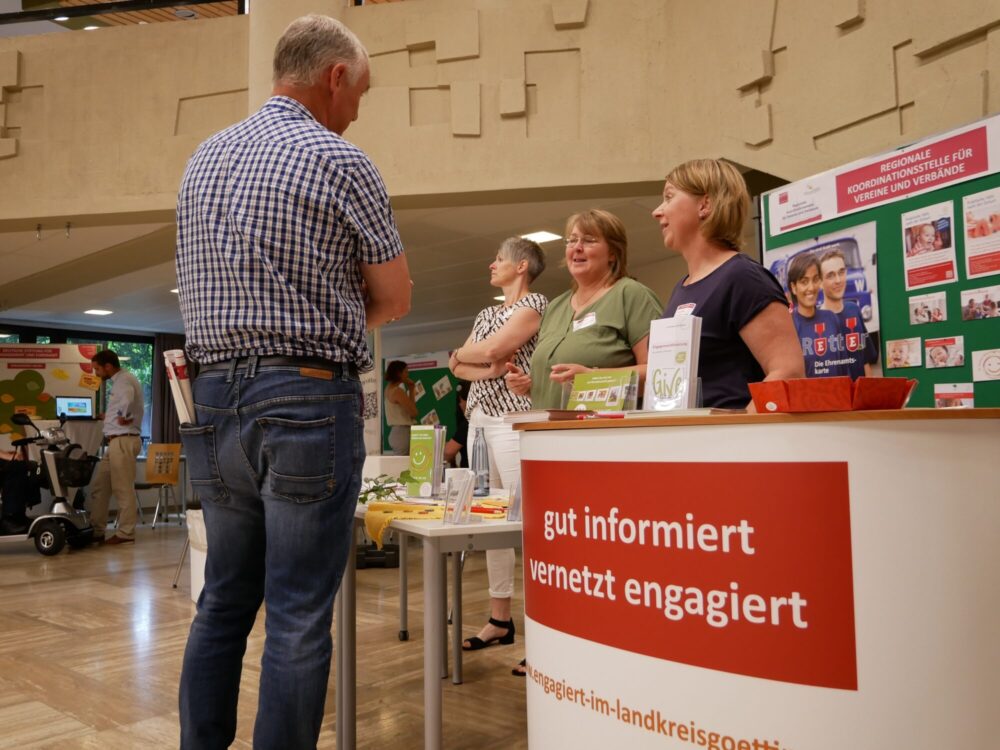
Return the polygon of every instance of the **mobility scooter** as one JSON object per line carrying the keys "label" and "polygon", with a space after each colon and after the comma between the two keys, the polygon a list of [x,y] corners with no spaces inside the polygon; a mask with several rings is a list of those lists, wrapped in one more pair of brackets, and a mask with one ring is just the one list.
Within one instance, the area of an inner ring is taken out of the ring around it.
{"label": "mobility scooter", "polygon": [[[70,442],[63,429],[64,419],[60,419],[58,427],[39,430],[27,414],[14,414],[10,421],[22,427],[31,427],[36,433],[35,437],[24,437],[12,442],[14,453],[13,460],[0,462],[0,505],[2,512],[0,523],[0,543],[34,540],[35,547],[43,556],[57,555],[67,543],[73,548],[84,548],[92,542],[94,532],[88,513],[68,501],[70,488],[82,488],[88,484],[98,461],[96,457],[87,455],[79,445]],[[53,497],[50,510],[31,519],[26,516],[26,509],[40,503],[40,489],[47,489]],[[40,462],[29,460],[28,445],[39,446]]]}

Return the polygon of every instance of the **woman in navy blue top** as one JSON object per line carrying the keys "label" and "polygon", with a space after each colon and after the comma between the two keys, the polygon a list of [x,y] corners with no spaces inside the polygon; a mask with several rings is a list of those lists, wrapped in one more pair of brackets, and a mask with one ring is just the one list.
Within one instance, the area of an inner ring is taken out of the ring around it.
{"label": "woman in navy blue top", "polygon": [[675,287],[662,317],[693,313],[702,319],[698,374],[702,382],[702,402],[705,407],[751,408],[748,383],[766,380],[796,378],[804,376],[804,362],[784,292],[775,278],[759,264],[739,252],[744,221],[748,215],[750,199],[743,177],[732,164],[710,158],[684,162],[667,175],[662,203],[652,214],[660,224],[665,246],[683,256],[689,272]]}

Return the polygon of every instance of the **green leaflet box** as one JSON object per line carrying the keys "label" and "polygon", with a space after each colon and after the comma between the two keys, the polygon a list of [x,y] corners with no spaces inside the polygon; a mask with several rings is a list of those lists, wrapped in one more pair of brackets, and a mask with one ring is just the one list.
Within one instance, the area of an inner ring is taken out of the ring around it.
{"label": "green leaflet box", "polygon": [[416,425],[411,427],[410,438],[410,480],[407,484],[407,494],[412,497],[431,497],[432,493],[435,444],[435,435],[433,426]]}

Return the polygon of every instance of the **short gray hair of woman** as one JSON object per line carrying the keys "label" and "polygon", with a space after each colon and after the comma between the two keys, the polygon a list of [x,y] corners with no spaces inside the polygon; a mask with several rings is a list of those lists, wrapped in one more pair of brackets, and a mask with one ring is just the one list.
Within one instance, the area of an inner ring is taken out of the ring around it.
{"label": "short gray hair of woman", "polygon": [[545,258],[544,253],[538,244],[531,240],[517,236],[504,239],[498,251],[498,256],[513,263],[515,266],[523,260],[528,262],[527,273],[529,283],[534,281],[545,269]]}
{"label": "short gray hair of woman", "polygon": [[273,63],[273,82],[296,86],[310,86],[318,83],[324,71],[337,63],[345,63],[350,71],[349,79],[352,84],[357,81],[368,58],[367,52],[357,36],[340,21],[324,15],[310,14],[294,20],[286,29],[276,45]]}

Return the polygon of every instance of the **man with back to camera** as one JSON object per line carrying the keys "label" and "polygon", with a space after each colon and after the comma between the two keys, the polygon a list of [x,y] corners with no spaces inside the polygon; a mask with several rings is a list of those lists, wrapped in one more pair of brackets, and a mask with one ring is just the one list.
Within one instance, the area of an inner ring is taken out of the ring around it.
{"label": "man with back to camera", "polygon": [[[132,373],[121,368],[119,357],[112,350],[101,350],[92,358],[93,371],[104,381],[110,381],[111,389],[103,418],[103,432],[106,449],[96,468],[90,486],[89,506],[94,533],[94,542],[98,544],[115,545],[134,543],[137,514],[135,487],[137,457],[141,449],[140,427],[143,419],[144,403],[142,386]],[[110,495],[115,495],[118,506],[118,527],[114,536],[105,540]]]}
{"label": "man with back to camera", "polygon": [[203,506],[208,542],[205,582],[188,640],[180,684],[181,748],[227,748],[235,737],[239,684],[246,639],[263,600],[267,623],[253,741],[254,748],[292,750],[317,746],[330,669],[332,605],[346,565],[364,459],[362,393],[357,371],[372,368],[365,331],[409,312],[410,288],[408,268],[382,179],[366,155],[340,136],[357,117],[360,99],[369,86],[368,55],[356,36],[337,20],[310,14],[291,23],[275,49],[273,95],[255,114],[203,142],[189,162],[179,191],[177,269],[188,356],[202,365],[194,386],[198,425],[181,428],[192,485]]}
{"label": "man with back to camera", "polygon": [[867,332],[861,312],[856,303],[845,299],[847,280],[846,264],[843,252],[838,249],[833,249],[823,254],[820,260],[821,281],[824,299],[821,309],[828,310],[836,314],[839,326],[838,339],[841,344],[841,358],[851,359],[848,368],[852,379],[871,374],[871,365],[878,360],[878,347],[872,336]]}

